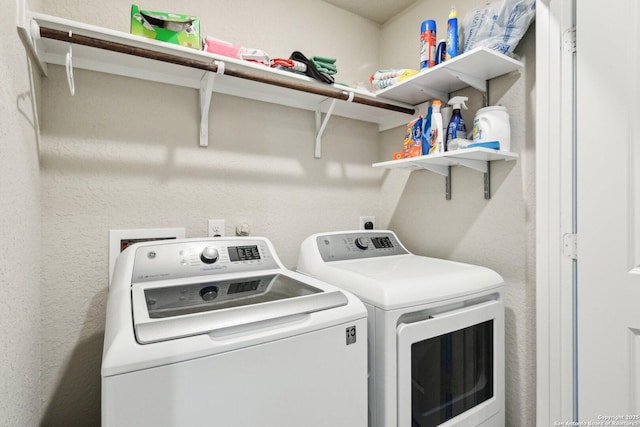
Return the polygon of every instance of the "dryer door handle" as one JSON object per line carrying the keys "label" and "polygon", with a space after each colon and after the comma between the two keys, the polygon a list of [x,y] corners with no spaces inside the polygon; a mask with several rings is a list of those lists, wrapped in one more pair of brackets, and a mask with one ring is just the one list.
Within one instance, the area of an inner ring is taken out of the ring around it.
{"label": "dryer door handle", "polygon": [[430,319],[440,319],[452,317],[460,315],[460,314],[472,311],[482,310],[486,308],[500,303],[499,301],[493,300],[492,301],[488,301],[481,303],[463,307],[455,310],[448,311],[430,316]]}

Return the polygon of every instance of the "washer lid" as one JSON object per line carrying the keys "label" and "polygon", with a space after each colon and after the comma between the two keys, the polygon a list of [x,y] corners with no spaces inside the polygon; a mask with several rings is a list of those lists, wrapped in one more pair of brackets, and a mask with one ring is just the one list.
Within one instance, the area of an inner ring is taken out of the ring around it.
{"label": "washer lid", "polygon": [[136,339],[140,344],[144,344],[211,332],[217,330],[243,325],[247,325],[288,316],[306,314],[345,305],[349,300],[340,290],[326,291],[302,282],[282,273],[271,274],[166,286],[155,284],[133,284],[132,291],[133,318]]}
{"label": "washer lid", "polygon": [[341,261],[317,265],[308,274],[353,293],[365,302],[386,310],[413,306],[450,299],[503,286],[503,278],[493,270],[483,267],[451,261],[408,254],[368,259]]}

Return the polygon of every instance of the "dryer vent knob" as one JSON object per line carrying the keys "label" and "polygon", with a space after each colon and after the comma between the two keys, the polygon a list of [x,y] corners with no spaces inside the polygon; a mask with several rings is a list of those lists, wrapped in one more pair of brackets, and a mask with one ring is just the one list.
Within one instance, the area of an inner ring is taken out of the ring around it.
{"label": "dryer vent knob", "polygon": [[219,255],[218,251],[215,247],[210,246],[206,247],[205,247],[200,256],[201,261],[207,264],[211,264],[215,263],[218,259]]}

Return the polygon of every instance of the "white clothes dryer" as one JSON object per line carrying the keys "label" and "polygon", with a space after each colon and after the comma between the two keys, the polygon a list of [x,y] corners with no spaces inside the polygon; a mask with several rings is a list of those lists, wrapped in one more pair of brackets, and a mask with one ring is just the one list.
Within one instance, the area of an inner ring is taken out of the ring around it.
{"label": "white clothes dryer", "polygon": [[315,279],[287,270],[280,262],[271,243],[263,237],[188,239],[138,243],[128,248],[118,257],[108,297],[102,368],[102,426],[199,426],[324,427],[328,426],[363,427],[367,426],[366,310],[362,303],[349,293]]}
{"label": "white clothes dryer", "polygon": [[297,270],[351,292],[364,302],[368,310],[369,346],[369,425],[376,427],[400,427],[469,426],[504,427],[505,420],[504,363],[504,330],[503,279],[495,272],[487,268],[411,254],[392,231],[360,230],[316,234],[305,239],[301,246]]}

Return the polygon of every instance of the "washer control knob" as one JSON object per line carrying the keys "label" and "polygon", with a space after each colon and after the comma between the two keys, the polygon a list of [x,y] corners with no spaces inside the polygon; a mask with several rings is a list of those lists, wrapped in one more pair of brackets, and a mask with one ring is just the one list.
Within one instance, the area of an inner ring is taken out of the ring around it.
{"label": "washer control knob", "polygon": [[210,246],[206,246],[208,247],[205,247],[200,256],[201,261],[207,264],[211,264],[215,263],[218,259],[219,258],[219,254],[218,250],[214,247]]}
{"label": "washer control knob", "polygon": [[368,249],[368,245],[369,246],[366,238],[362,237],[359,237],[355,239],[355,244],[359,249],[364,250]]}
{"label": "washer control knob", "polygon": [[204,301],[211,301],[215,299],[217,297],[218,293],[218,288],[215,286],[208,286],[203,288],[202,288],[199,293],[201,297]]}

